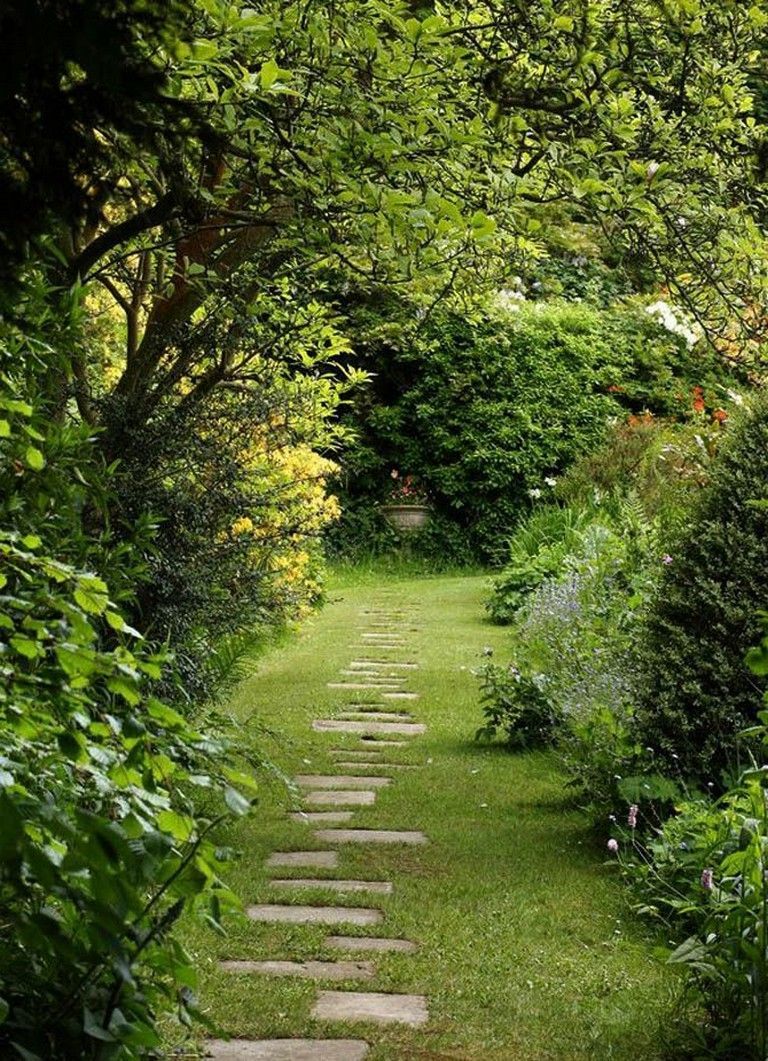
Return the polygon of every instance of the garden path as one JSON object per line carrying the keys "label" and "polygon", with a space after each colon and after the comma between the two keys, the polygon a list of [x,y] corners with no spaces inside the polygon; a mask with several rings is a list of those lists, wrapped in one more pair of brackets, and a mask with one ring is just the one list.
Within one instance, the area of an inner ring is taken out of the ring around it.
{"label": "garden path", "polygon": [[259,735],[259,743],[292,781],[267,784],[262,805],[236,839],[243,853],[232,884],[246,899],[246,914],[217,945],[196,936],[201,955],[203,1007],[233,1038],[206,1041],[206,1053],[219,1061],[341,1061],[407,1058],[497,1058],[658,1057],[655,1032],[671,1005],[672,980],[650,957],[650,947],[625,920],[621,892],[601,863],[578,812],[564,803],[555,764],[546,754],[518,756],[472,743],[478,717],[476,682],[470,673],[486,642],[502,647],[509,635],[482,622],[483,579],[453,578],[343,587],[292,643],[269,654],[238,693],[233,709],[275,729]]}

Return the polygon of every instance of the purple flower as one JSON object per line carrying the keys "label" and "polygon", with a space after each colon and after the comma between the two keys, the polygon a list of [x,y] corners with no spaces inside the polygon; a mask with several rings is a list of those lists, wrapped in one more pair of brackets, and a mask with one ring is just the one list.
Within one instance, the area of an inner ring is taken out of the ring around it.
{"label": "purple flower", "polygon": [[713,870],[710,868],[706,868],[702,870],[700,881],[702,888],[708,891],[712,890],[714,886],[713,877]]}
{"label": "purple flower", "polygon": [[607,841],[607,845],[608,851],[612,854],[617,854],[619,850],[619,846],[618,842],[615,838],[611,838]]}
{"label": "purple flower", "polygon": [[639,809],[638,805],[633,804],[629,807],[628,816],[628,824],[630,828],[635,829],[637,824],[637,817]]}
{"label": "purple flower", "polygon": [[670,554],[665,554],[662,558],[662,563],[667,566],[671,565],[673,562],[673,558]]}

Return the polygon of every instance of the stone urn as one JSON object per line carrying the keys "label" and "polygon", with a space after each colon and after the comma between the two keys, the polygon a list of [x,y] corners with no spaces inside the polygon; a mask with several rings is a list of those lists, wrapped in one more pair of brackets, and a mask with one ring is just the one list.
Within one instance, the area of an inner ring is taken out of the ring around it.
{"label": "stone urn", "polygon": [[380,506],[380,511],[393,528],[401,533],[411,533],[423,527],[428,520],[430,513],[430,506],[423,504],[387,504]]}

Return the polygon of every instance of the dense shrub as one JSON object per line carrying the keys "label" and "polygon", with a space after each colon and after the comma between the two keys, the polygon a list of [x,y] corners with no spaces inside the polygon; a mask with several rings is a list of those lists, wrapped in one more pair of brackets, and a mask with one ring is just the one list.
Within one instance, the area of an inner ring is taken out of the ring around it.
{"label": "dense shrub", "polygon": [[358,443],[346,452],[345,497],[374,504],[386,499],[391,468],[416,476],[428,489],[436,510],[464,529],[474,550],[486,558],[503,558],[504,542],[550,477],[557,476],[601,441],[609,418],[649,408],[664,415],[689,411],[693,386],[725,376],[705,357],[697,362],[682,338],[663,329],[642,311],[629,309],[601,311],[589,306],[544,303],[507,310],[488,308],[463,315],[437,311],[414,332],[403,325],[377,328],[368,320],[369,339],[360,339],[361,365],[373,373],[372,386],[356,400],[350,421],[358,431]]}
{"label": "dense shrub", "polygon": [[737,765],[737,733],[753,721],[761,701],[762,682],[744,664],[745,649],[756,640],[759,629],[758,613],[768,599],[768,509],[765,503],[768,480],[768,408],[763,397],[742,418],[712,468],[710,484],[703,493],[683,534],[668,549],[671,557],[651,607],[642,637],[638,711],[641,741],[654,747],[661,758],[681,768],[684,774],[718,782],[721,770]]}
{"label": "dense shrub", "polygon": [[[233,898],[217,877],[223,856],[208,833],[221,815],[248,810],[254,780],[226,763],[236,754],[217,735],[198,728],[152,694],[152,683],[162,676],[166,661],[124,619],[102,575],[113,564],[124,601],[133,596],[129,578],[142,575],[142,565],[125,546],[111,548],[107,533],[93,541],[87,530],[100,494],[109,492],[109,480],[85,434],[58,423],[21,393],[8,374],[0,380],[0,657],[4,679],[0,691],[0,1055],[45,1059],[138,1056],[158,1049],[157,1014],[173,1007],[185,1018],[194,1010],[195,966],[174,935],[173,926],[185,907],[202,902],[207,916],[215,921]],[[36,362],[15,336],[3,352],[25,352],[27,367]],[[34,391],[34,379],[25,380],[24,394]]]}

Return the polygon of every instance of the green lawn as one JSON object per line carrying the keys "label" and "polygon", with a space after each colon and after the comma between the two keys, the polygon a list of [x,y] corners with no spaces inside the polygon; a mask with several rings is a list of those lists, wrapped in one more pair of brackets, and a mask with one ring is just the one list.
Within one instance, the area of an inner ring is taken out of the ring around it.
{"label": "green lawn", "polygon": [[[628,912],[622,888],[596,848],[581,814],[570,804],[554,759],[546,754],[511,755],[498,747],[477,746],[472,738],[479,719],[476,682],[471,672],[485,643],[503,651],[508,634],[483,622],[484,577],[443,577],[336,585],[324,611],[310,620],[292,642],[275,648],[259,660],[257,672],[239,687],[230,708],[241,724],[268,727],[260,746],[285,773],[334,771],[325,749],[341,745],[338,735],[312,734],[311,720],[332,715],[349,695],[325,687],[354,656],[361,609],[375,599],[418,607],[420,630],[413,653],[422,665],[408,684],[422,694],[413,711],[429,726],[427,735],[397,752],[397,761],[424,764],[420,771],[402,771],[372,807],[357,811],[353,825],[425,830],[431,841],[428,847],[343,850],[338,876],[392,879],[395,893],[387,897],[334,897],[331,902],[381,906],[387,915],[379,933],[417,940],[419,953],[377,956],[378,977],[359,989],[409,991],[428,995],[431,1021],[423,1030],[317,1024],[308,1017],[317,986],[307,981],[221,974],[216,967],[217,958],[339,958],[321,946],[324,935],[337,930],[300,926],[265,926],[231,918],[226,939],[194,926],[188,930],[188,942],[201,963],[201,1007],[231,1034],[255,1038],[323,1035],[367,1037],[372,1044],[371,1060],[402,1058],[527,1059],[562,1058],[659,1058],[675,1006],[677,978],[651,957],[651,943]],[[276,900],[265,884],[264,860],[271,851],[312,848],[311,828],[285,820],[296,798],[277,777],[265,777],[261,804],[252,818],[236,827],[232,839],[243,855],[232,871],[232,883],[246,902]],[[304,901],[294,892],[286,901]]]}

